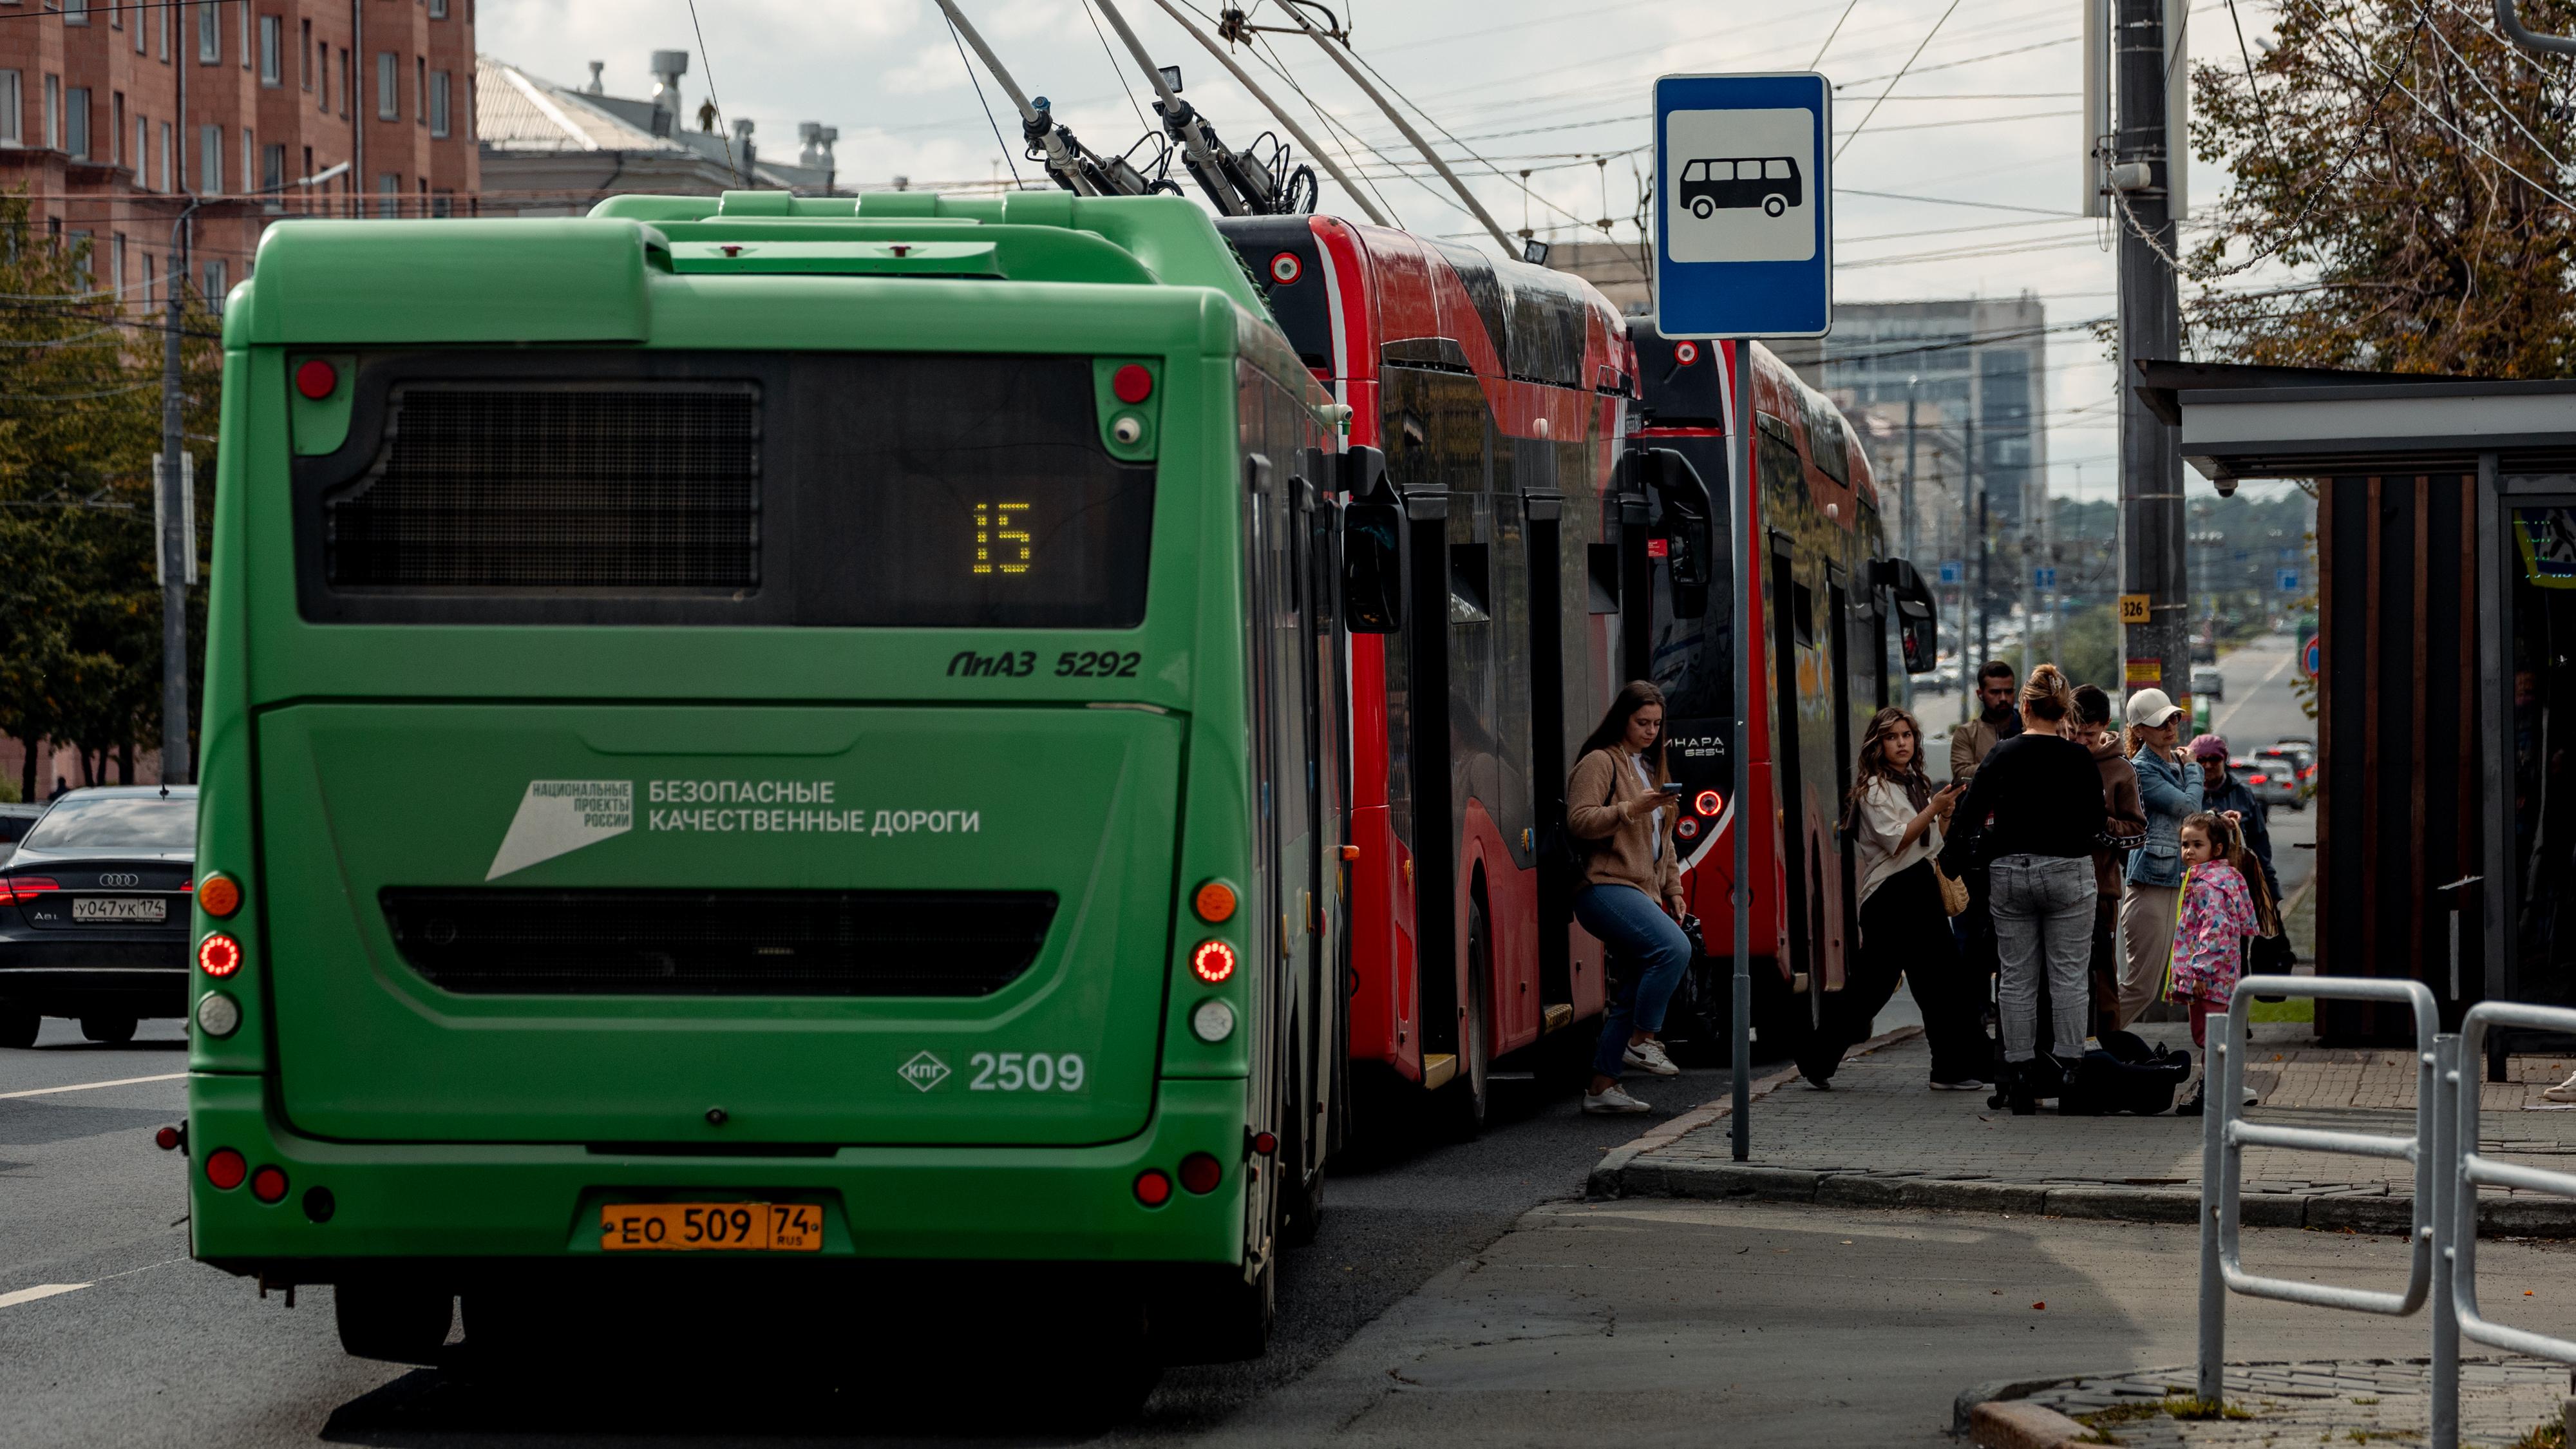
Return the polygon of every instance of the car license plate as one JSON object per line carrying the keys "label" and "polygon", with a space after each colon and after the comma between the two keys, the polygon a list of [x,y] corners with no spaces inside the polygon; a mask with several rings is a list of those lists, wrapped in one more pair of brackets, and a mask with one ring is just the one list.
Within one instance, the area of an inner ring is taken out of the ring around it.
{"label": "car license plate", "polygon": [[168,903],[163,899],[139,897],[83,897],[72,900],[72,918],[76,921],[105,922],[163,922],[167,920]]}
{"label": "car license plate", "polygon": [[813,1252],[822,1247],[822,1214],[819,1205],[804,1203],[715,1202],[696,1203],[608,1204],[601,1209],[604,1251],[684,1251],[707,1250]]}

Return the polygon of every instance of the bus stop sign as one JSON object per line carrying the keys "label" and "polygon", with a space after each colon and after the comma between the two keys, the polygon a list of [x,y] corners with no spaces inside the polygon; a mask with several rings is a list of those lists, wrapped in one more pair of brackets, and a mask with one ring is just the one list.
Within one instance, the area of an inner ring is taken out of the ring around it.
{"label": "bus stop sign", "polygon": [[1815,337],[1829,331],[1831,298],[1831,87],[1820,73],[1666,75],[1655,82],[1656,213],[1655,289],[1658,331],[1672,338]]}

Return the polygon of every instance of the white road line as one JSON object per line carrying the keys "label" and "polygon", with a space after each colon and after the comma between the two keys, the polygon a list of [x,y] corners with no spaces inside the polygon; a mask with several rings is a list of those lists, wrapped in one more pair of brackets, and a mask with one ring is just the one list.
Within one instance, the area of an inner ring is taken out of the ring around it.
{"label": "white road line", "polygon": [[2297,656],[2296,650],[2284,654],[2279,664],[2250,692],[2243,694],[2229,704],[2225,716],[2214,717],[2211,728],[2213,733],[2223,734],[2227,724],[2241,707],[2250,700],[2251,696],[2270,686],[2290,665]]}
{"label": "white road line", "polygon": [[6,1308],[80,1290],[94,1285],[88,1283],[44,1284],[0,1294],[0,1308]]}
{"label": "white road line", "polygon": [[0,1093],[0,1100],[31,1097],[59,1093],[183,1079],[188,1073],[180,1072],[148,1076]]}

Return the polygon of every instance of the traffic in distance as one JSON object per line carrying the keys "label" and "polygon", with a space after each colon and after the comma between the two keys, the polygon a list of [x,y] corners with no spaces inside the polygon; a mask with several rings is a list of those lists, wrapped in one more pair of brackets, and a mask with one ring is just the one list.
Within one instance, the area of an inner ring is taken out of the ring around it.
{"label": "traffic in distance", "polygon": [[[1314,1239],[1335,1157],[1361,1136],[1476,1134],[1500,1073],[1575,1082],[1609,998],[1609,961],[1542,860],[1578,745],[1628,680],[1653,680],[1667,699],[1679,804],[1668,835],[1706,941],[1670,1033],[1704,1061],[1728,1050],[1732,831],[1750,827],[1754,1035],[1775,1044],[1812,1022],[1856,945],[1857,882],[1839,820],[1861,724],[1934,664],[1931,590],[1890,548],[1867,458],[1837,409],[1760,346],[1668,340],[1565,272],[1288,206],[1215,218],[1186,198],[1066,189],[990,196],[615,196],[574,221],[307,222],[273,231],[227,309],[200,803],[178,792],[84,792],[58,803],[0,869],[0,1044],[26,1046],[42,1016],[73,1016],[99,1041],[181,1012],[191,1024],[185,1152],[192,1256],[270,1289],[328,1283],[344,1349],[394,1363],[494,1362],[689,1291],[786,1304],[819,1284],[939,1286],[1047,1306],[1074,1330],[1036,1374],[1104,1415],[1132,1409],[1167,1365],[1255,1358],[1270,1339],[1280,1257]],[[1797,167],[1758,158],[1708,166],[1709,206],[1800,205]],[[1753,515],[1728,517],[1729,450],[1752,439]],[[1736,579],[1735,529],[1760,542]]]}

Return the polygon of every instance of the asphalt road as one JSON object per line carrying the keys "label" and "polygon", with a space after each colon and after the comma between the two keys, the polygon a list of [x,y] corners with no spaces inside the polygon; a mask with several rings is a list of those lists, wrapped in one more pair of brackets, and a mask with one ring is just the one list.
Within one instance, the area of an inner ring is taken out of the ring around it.
{"label": "asphalt road", "polygon": [[[1010,1356],[1045,1351],[1045,1336],[998,1326],[990,1342],[960,1345],[952,1378],[911,1364],[885,1382],[862,1375],[835,1387],[659,1374],[648,1385],[563,1378],[543,1392],[347,1358],[338,1347],[327,1288],[302,1290],[295,1305],[186,1259],[181,1159],[153,1147],[152,1131],[182,1117],[184,1056],[176,1022],[149,1023],[133,1045],[112,1049],[81,1041],[71,1023],[51,1020],[34,1050],[0,1052],[0,1441],[14,1445],[295,1445],[319,1441],[375,1444],[509,1446],[649,1439],[652,1443],[770,1443],[811,1436],[940,1441],[957,1436],[1019,1438],[1025,1408],[1008,1393]],[[1484,1250],[1532,1206],[1573,1196],[1603,1149],[1633,1138],[1651,1118],[1584,1118],[1571,1098],[1504,1081],[1493,1123],[1481,1140],[1358,1156],[1331,1178],[1319,1242],[1284,1259],[1276,1346],[1260,1362],[1170,1371],[1141,1416],[1112,1441],[1193,1439],[1277,1393],[1435,1275]],[[1636,1088],[1669,1113],[1723,1094],[1724,1073],[1697,1073]],[[1046,1316],[997,1304],[1000,1326]],[[714,1332],[751,1333],[760,1325],[714,1323]]]}

